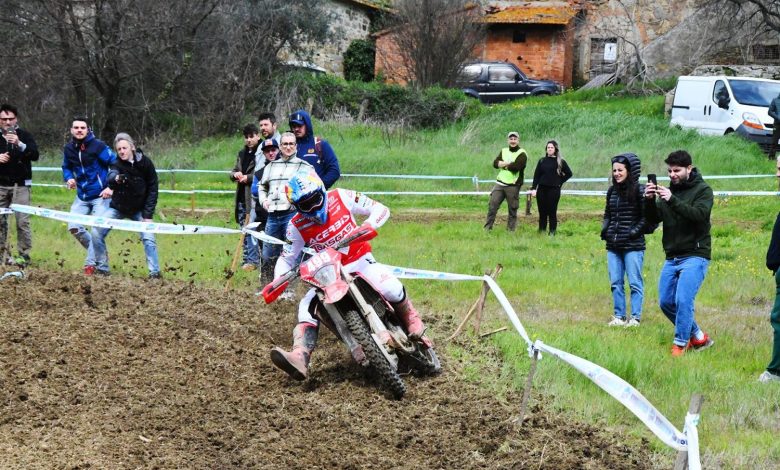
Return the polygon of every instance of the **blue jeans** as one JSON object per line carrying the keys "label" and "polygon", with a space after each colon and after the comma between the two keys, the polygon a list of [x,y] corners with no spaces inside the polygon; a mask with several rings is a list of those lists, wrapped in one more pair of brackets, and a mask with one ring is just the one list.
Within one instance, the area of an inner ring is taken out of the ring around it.
{"label": "blue jeans", "polygon": [[[295,214],[295,210],[281,215],[272,212],[269,213],[264,232],[269,235],[281,240],[284,240],[286,236],[286,229],[289,222]],[[266,263],[275,258],[279,257],[281,252],[282,246],[277,244],[273,244],[264,242],[262,250],[262,256],[264,263]]]}
{"label": "blue jeans", "polygon": [[[246,235],[244,238],[243,249],[243,263],[248,264],[259,265],[260,259],[258,240],[250,235]],[[243,222],[246,218],[247,211],[251,211],[251,205],[243,202],[237,202],[237,212],[238,220],[241,221],[238,228],[244,228]],[[254,210],[250,215],[249,223],[254,222]]]}
{"label": "blue jeans", "polygon": [[[83,201],[77,196],[74,201],[69,212],[83,215],[102,216],[109,209],[110,199],[96,198],[89,201]],[[69,223],[67,228],[79,242],[87,251],[87,255],[84,266],[95,266],[96,262],[90,231],[82,225]]]}
{"label": "blue jeans", "polygon": [[664,264],[659,279],[659,304],[661,309],[666,316],[675,326],[674,344],[683,347],[687,345],[690,338],[701,330],[694,320],[694,303],[695,297],[704,280],[710,260],[699,257],[691,256],[690,257],[667,259]]}
{"label": "blue jeans", "polygon": [[631,315],[635,320],[641,320],[643,297],[643,283],[642,272],[644,251],[613,251],[607,250],[608,269],[613,300],[614,316],[622,319],[626,319],[626,307],[624,283],[624,278],[627,274],[630,291]]}
{"label": "blue jeans", "polygon": [[[111,229],[97,228],[91,230],[97,269],[104,272],[109,272],[109,267],[108,257],[105,239]],[[156,240],[154,234],[142,232],[140,238],[143,244],[148,269],[150,274],[156,274],[160,272]],[[124,214],[113,208],[110,208],[102,215],[107,218],[118,219],[130,219],[134,221],[142,221],[143,217],[140,211],[131,215]]]}

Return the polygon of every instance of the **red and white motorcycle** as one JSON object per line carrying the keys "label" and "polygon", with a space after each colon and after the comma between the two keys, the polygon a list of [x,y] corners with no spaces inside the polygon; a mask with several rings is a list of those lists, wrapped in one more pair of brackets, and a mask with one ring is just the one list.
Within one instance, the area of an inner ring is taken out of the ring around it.
{"label": "red and white motorcycle", "polygon": [[284,275],[265,286],[262,295],[266,303],[271,303],[281,294],[292,280],[298,277],[316,289],[318,304],[314,315],[324,324],[346,345],[355,361],[375,372],[382,386],[396,399],[402,398],[407,389],[400,375],[409,372],[425,375],[431,375],[441,372],[441,366],[430,340],[424,336],[418,339],[411,338],[389,303],[364,279],[359,274],[353,275],[345,270],[341,262],[342,254],[337,250],[352,243],[371,240],[378,233],[370,227],[361,227],[335,246],[314,254]]}

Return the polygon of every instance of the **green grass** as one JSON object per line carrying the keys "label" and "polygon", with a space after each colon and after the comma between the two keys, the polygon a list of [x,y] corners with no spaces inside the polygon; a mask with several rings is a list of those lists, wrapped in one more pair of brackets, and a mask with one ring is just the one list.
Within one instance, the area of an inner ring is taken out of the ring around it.
{"label": "green grass", "polygon": [[[488,234],[481,229],[488,201],[482,196],[411,197],[380,196],[394,215],[374,243],[376,257],[387,264],[476,275],[502,262],[504,269],[498,281],[531,336],[607,368],[632,384],[681,430],[691,394],[704,393],[700,437],[705,468],[772,468],[780,465],[780,387],[760,385],[755,381],[770,357],[772,335],[767,319],[774,297],[774,282],[762,262],[778,206],[776,197],[718,198],[713,211],[713,260],[697,301],[697,320],[717,340],[713,349],[674,360],[668,354],[674,330],[657,307],[657,280],[663,257],[659,233],[649,236],[644,269],[646,291],[642,327],[632,330],[607,328],[612,309],[604,246],[598,235],[604,198],[564,196],[560,206],[561,224],[555,239],[535,233],[536,214],[523,218],[518,232],[509,234],[499,228]],[[483,110],[477,119],[433,131],[411,131],[389,134],[369,126],[315,122],[316,134],[326,136],[338,153],[343,173],[453,175],[492,179],[496,174],[491,165],[509,130],[519,130],[523,146],[533,155],[525,175],[529,178],[548,138],[557,139],[576,177],[605,177],[609,175],[611,155],[630,150],[642,157],[643,173],[665,174],[664,158],[672,149],[687,148],[704,175],[774,174],[774,165],[752,144],[735,137],[706,137],[672,128],[662,114],[663,97],[626,98],[609,89],[586,94],[568,93],[558,97],[525,100]],[[609,428],[619,436],[649,439],[667,468],[674,455],[626,409],[570,367],[550,356],[540,362],[534,385],[551,409]],[[237,239],[229,236],[159,236],[160,252],[166,276],[209,285],[223,285]],[[480,293],[478,282],[406,281],[409,291],[423,312],[441,319],[433,333],[439,342],[448,335]],[[151,144],[146,147],[160,168],[230,169],[243,140],[236,136],[196,143]],[[232,226],[232,195],[198,195],[194,214],[187,195],[162,195],[157,216],[160,221]],[[61,223],[34,218],[34,260],[54,269],[79,270],[83,256]],[[338,186],[367,191],[472,190],[471,181],[386,180],[366,178],[342,178]],[[135,234],[113,233],[108,240],[115,272],[145,276],[142,249]],[[491,338],[504,354],[510,383],[522,388],[529,363],[524,344],[515,333],[500,333]],[[176,175],[176,189],[233,189],[226,175]],[[60,189],[36,188],[33,197],[34,204],[67,210],[74,194]],[[777,180],[770,178],[709,181],[714,189],[777,190]],[[488,298],[485,329],[508,324],[494,299]],[[238,272],[231,283],[249,294],[256,288],[257,274]],[[443,346],[452,357],[466,357],[475,353],[452,344]],[[40,165],[59,166],[57,151],[49,151]],[[567,185],[567,189],[606,189],[606,184]],[[480,358],[474,357],[473,380],[484,380],[479,371]],[[57,181],[58,175],[36,174],[36,182]],[[162,187],[171,187],[166,176]]]}

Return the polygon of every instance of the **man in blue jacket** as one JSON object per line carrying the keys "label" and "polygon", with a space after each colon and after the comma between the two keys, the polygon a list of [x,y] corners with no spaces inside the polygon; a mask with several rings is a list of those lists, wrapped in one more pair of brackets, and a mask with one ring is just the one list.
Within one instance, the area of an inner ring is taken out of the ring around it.
{"label": "man in blue jacket", "polygon": [[769,116],[773,118],[773,131],[769,154],[769,159],[774,159],[775,157],[778,144],[778,140],[780,140],[780,94],[771,101],[768,111]]}
{"label": "man in blue jacket", "polygon": [[338,160],[336,155],[329,143],[325,140],[315,136],[309,114],[305,111],[301,109],[292,113],[289,118],[289,122],[290,128],[296,138],[297,144],[297,156],[308,163],[313,166],[317,174],[323,182],[327,190],[340,178],[340,170]]}
{"label": "man in blue jacket", "polygon": [[[70,131],[72,138],[64,147],[62,168],[64,181],[69,189],[77,189],[77,195],[71,207],[71,212],[75,214],[101,216],[109,207],[110,192],[104,192],[108,185],[108,167],[116,162],[116,156],[107,144],[95,138],[89,126],[88,118],[82,117],[74,117]],[[96,273],[96,262],[94,249],[90,232],[82,225],[70,223],[67,228],[87,251],[84,269],[85,275],[92,275]],[[108,274],[108,270],[104,272],[97,270],[97,274]]]}

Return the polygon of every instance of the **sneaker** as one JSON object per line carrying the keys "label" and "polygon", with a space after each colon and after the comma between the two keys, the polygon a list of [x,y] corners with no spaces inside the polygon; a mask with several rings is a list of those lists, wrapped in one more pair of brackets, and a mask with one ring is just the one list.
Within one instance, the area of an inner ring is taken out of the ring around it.
{"label": "sneaker", "polygon": [[94,274],[101,276],[106,277],[110,276],[110,271],[106,270],[96,269],[94,272]]}
{"label": "sneaker", "polygon": [[679,357],[684,355],[686,350],[686,348],[674,344],[671,349],[671,353],[673,357]]}
{"label": "sneaker", "polygon": [[91,265],[89,265],[84,267],[84,273],[86,276],[90,276],[94,275],[96,271],[96,267]]}
{"label": "sneaker", "polygon": [[614,317],[608,324],[608,326],[626,326],[626,320],[618,317]]}
{"label": "sneaker", "polygon": [[700,351],[706,349],[710,347],[714,344],[714,340],[713,340],[705,333],[703,339],[697,341],[694,337],[690,340],[686,349],[692,349],[696,351]]}
{"label": "sneaker", "polygon": [[244,263],[241,267],[242,270],[245,271],[249,272],[253,271],[257,269],[257,267],[255,264],[249,263]]}
{"label": "sneaker", "polygon": [[777,375],[772,373],[768,371],[765,371],[759,376],[758,381],[762,383],[766,383],[774,381],[779,381],[780,383],[780,375]]}
{"label": "sneaker", "polygon": [[162,277],[161,273],[159,272],[152,272],[154,273],[150,273],[148,277],[150,279],[161,279]]}
{"label": "sneaker", "polygon": [[628,327],[638,327],[640,324],[640,320],[639,320],[635,318],[631,318],[626,324],[625,326]]}

